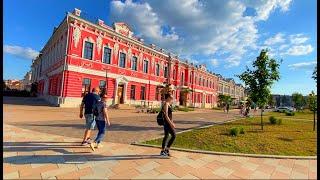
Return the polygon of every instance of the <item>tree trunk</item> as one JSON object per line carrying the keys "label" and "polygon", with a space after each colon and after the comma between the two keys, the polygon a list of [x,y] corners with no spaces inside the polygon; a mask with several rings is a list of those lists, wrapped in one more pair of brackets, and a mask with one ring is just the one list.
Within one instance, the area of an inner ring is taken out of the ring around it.
{"label": "tree trunk", "polygon": [[315,120],[315,113],[316,115],[315,111],[313,111],[314,113],[314,118],[313,131],[315,131],[315,123],[316,125]]}
{"label": "tree trunk", "polygon": [[263,108],[261,108],[261,130],[263,130]]}

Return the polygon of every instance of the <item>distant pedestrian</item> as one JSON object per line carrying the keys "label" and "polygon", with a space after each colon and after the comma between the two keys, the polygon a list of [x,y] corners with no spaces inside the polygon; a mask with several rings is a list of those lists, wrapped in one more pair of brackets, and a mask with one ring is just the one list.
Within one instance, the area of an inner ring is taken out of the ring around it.
{"label": "distant pedestrian", "polygon": [[80,118],[84,117],[83,116],[83,109],[85,109],[84,115],[86,120],[85,128],[86,128],[83,139],[82,144],[82,145],[86,145],[90,144],[91,139],[90,138],[91,130],[94,130],[96,124],[94,119],[93,108],[94,106],[100,99],[99,95],[100,89],[99,87],[95,87],[94,89],[93,87],[92,93],[89,93],[85,95],[80,106]]}
{"label": "distant pedestrian", "polygon": [[240,116],[243,116],[243,112],[244,106],[242,103],[240,106]]}
{"label": "distant pedestrian", "polygon": [[223,109],[225,113],[226,111],[226,104],[223,103]]}
{"label": "distant pedestrian", "polygon": [[[163,104],[164,118],[164,126],[163,124],[164,130],[164,137],[162,143],[162,149],[160,153],[161,156],[170,156],[170,151],[169,153],[170,148],[176,137],[175,129],[175,125],[173,121],[172,116],[173,108],[172,110],[173,97],[168,94],[166,94],[165,97],[165,103]],[[168,143],[167,140],[170,133],[171,137]]]}
{"label": "distant pedestrian", "polygon": [[230,106],[228,102],[226,106],[227,113],[229,113],[229,110]]}
{"label": "distant pedestrian", "polygon": [[97,115],[95,119],[98,129],[98,131],[96,139],[95,138],[94,142],[90,143],[90,147],[94,152],[96,147],[97,148],[102,147],[102,141],[104,138],[106,130],[106,123],[109,127],[110,126],[110,122],[107,109],[107,95],[103,95],[101,101],[97,102],[94,111],[97,111]]}

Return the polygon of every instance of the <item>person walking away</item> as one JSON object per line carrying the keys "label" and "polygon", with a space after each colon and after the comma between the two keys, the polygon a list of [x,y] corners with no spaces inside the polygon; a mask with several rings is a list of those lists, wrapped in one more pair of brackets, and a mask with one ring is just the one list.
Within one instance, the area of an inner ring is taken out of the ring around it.
{"label": "person walking away", "polygon": [[90,143],[90,147],[94,152],[96,147],[97,148],[102,147],[102,142],[105,136],[106,128],[106,123],[109,127],[110,126],[110,122],[107,109],[107,95],[103,95],[101,101],[97,102],[94,111],[96,110],[98,114],[95,120],[96,120],[96,124],[98,129],[98,133],[93,143]]}
{"label": "person walking away", "polygon": [[85,109],[84,114],[86,122],[85,127],[86,128],[83,139],[82,144],[83,145],[87,145],[89,144],[91,139],[90,140],[91,130],[93,130],[95,128],[95,124],[96,124],[94,119],[93,110],[94,105],[99,101],[100,101],[100,99],[99,95],[100,89],[99,87],[95,87],[94,89],[93,87],[92,93],[89,93],[85,95],[80,106],[80,117],[82,120],[83,114],[83,109]]}
{"label": "person walking away", "polygon": [[226,106],[227,113],[229,113],[229,110],[230,106],[228,102]]}
{"label": "person walking away", "polygon": [[[170,151],[169,153],[170,148],[176,137],[175,129],[175,125],[172,118],[172,114],[173,110],[172,109],[173,97],[168,94],[166,94],[165,97],[165,102],[162,109],[164,112],[164,126],[163,124],[164,130],[164,137],[162,143],[162,149],[160,153],[161,156],[170,156]],[[169,141],[167,143],[167,140],[170,133],[171,137]]]}
{"label": "person walking away", "polygon": [[226,105],[227,104],[223,103],[223,109],[225,113],[226,111]]}

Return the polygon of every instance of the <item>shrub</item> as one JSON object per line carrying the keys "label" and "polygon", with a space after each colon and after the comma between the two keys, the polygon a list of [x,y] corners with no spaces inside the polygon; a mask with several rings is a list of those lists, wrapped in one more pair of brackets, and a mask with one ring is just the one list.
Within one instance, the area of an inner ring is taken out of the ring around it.
{"label": "shrub", "polygon": [[280,125],[282,124],[282,119],[277,119],[277,124]]}
{"label": "shrub", "polygon": [[245,134],[244,128],[241,126],[239,128],[239,133],[241,134]]}
{"label": "shrub", "polygon": [[236,127],[234,127],[230,129],[229,134],[232,136],[237,136],[239,133],[239,129]]}
{"label": "shrub", "polygon": [[294,116],[296,114],[293,112],[285,112],[286,116]]}
{"label": "shrub", "polygon": [[277,119],[273,116],[270,116],[269,119],[270,124],[276,124],[277,123]]}

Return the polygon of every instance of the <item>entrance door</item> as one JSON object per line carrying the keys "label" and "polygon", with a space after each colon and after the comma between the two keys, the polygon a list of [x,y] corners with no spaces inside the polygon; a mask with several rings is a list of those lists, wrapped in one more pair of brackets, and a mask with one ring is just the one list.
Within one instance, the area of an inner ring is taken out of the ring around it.
{"label": "entrance door", "polygon": [[123,104],[124,103],[124,99],[123,95],[124,85],[119,85],[118,88],[118,93],[117,91],[118,98],[118,102],[119,104]]}

